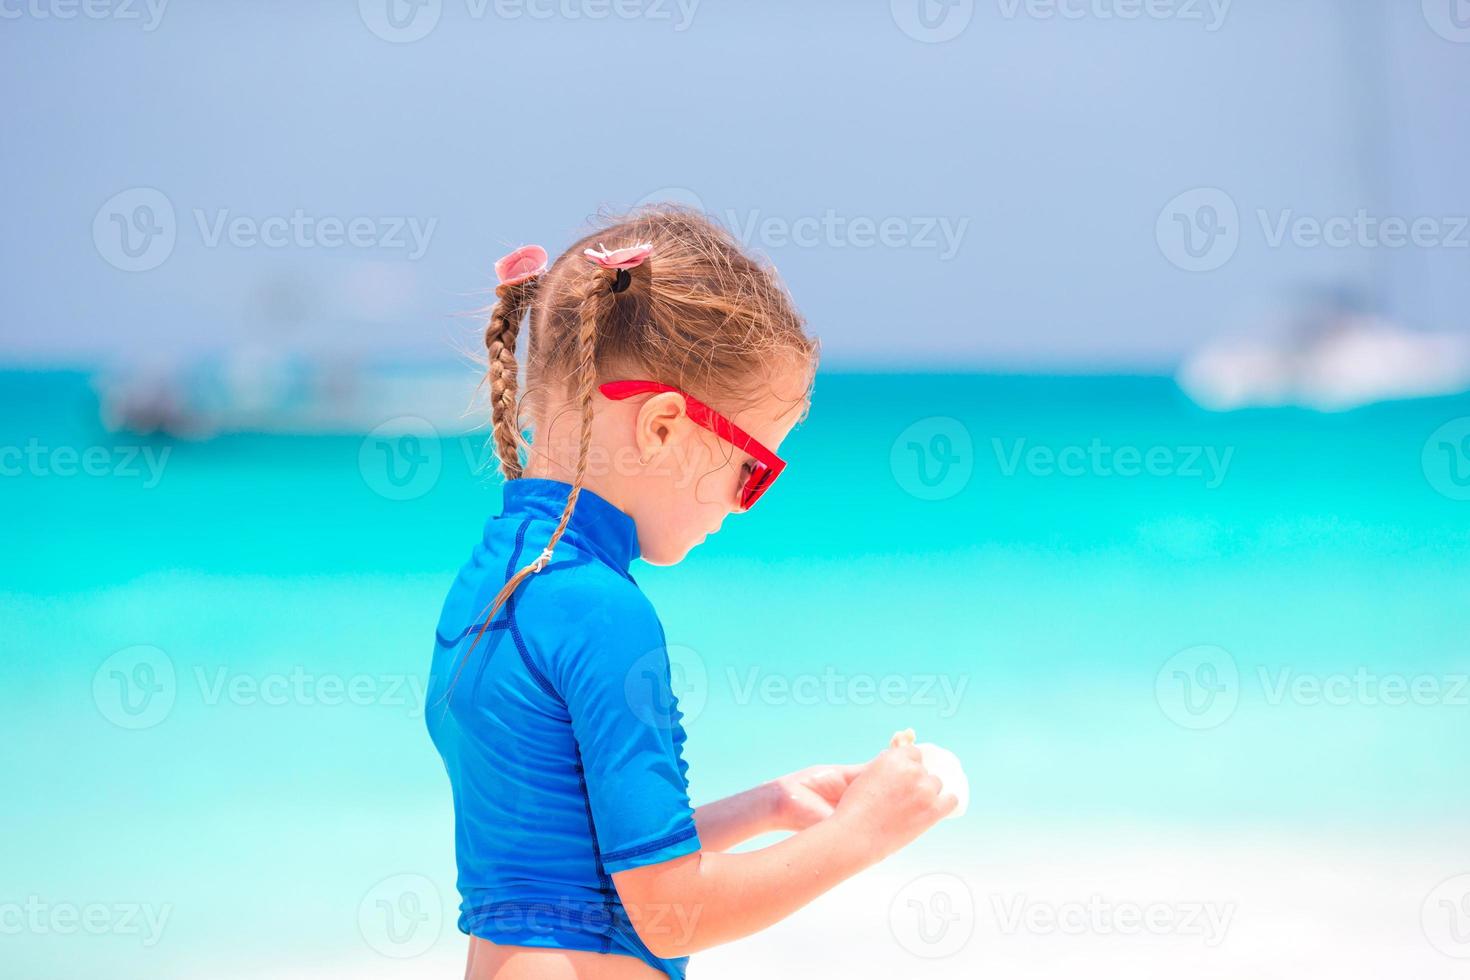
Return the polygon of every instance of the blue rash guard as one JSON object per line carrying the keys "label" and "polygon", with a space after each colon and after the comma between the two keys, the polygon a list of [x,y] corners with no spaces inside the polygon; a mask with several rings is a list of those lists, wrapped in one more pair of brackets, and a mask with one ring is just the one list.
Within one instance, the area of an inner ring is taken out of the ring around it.
{"label": "blue rash guard", "polygon": [[[652,955],[632,927],[609,874],[687,855],[700,847],[688,797],[683,728],[671,682],[663,629],[654,611],[628,571],[639,550],[633,519],[585,488],[569,525],[545,568],[522,583],[466,659],[488,605],[509,577],[541,552],[554,530],[571,486],[550,480],[518,479],[505,485],[503,513],[493,519],[448,594],[439,623],[426,704],[426,724],[449,774],[454,800],[461,931],[499,944],[631,955],[677,979],[684,977],[687,958],[664,960]],[[681,923],[668,916],[658,925],[677,935]]]}

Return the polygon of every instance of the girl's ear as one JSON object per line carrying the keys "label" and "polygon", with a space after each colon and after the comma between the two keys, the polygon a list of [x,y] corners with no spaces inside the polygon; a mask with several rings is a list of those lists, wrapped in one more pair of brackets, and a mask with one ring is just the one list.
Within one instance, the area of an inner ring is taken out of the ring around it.
{"label": "girl's ear", "polygon": [[654,395],[641,405],[635,423],[635,438],[640,458],[646,459],[683,441],[687,436],[689,421],[683,396],[673,392],[664,392]]}

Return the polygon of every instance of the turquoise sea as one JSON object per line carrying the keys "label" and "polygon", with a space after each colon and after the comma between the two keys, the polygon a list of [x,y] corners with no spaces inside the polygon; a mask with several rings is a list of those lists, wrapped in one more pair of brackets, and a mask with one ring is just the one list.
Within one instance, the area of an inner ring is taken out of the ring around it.
{"label": "turquoise sea", "polygon": [[[1332,415],[1276,408],[1215,415],[1191,404],[1167,378],[840,374],[821,376],[811,416],[786,443],[790,469],[767,499],[674,569],[634,568],[664,620],[687,713],[693,795],[702,801],[814,762],[864,759],[903,726],[956,751],[973,779],[971,814],[934,832],[945,852],[996,858],[1024,837],[1310,841],[1326,834],[1403,843],[1461,825],[1470,795],[1464,752],[1470,724],[1470,460],[1470,396],[1385,404]],[[0,837],[0,955],[7,976],[325,975],[425,975],[420,955],[458,957],[461,942],[436,906],[454,903],[449,788],[423,728],[421,686],[442,594],[499,498],[480,434],[442,438],[229,436],[195,443],[106,434],[83,374],[0,373],[0,509],[8,526],[1,580],[4,833]],[[376,921],[381,907],[434,927],[424,941]]]}

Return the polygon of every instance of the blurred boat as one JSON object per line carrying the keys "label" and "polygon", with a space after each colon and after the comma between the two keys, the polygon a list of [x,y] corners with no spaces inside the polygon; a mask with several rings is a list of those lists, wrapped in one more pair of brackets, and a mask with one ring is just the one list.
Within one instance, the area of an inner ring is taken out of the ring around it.
{"label": "blurred boat", "polygon": [[186,361],[155,360],[114,368],[95,379],[103,424],[110,430],[199,440],[232,433],[307,435],[363,434],[386,427],[417,427],[424,420],[442,434],[457,434],[481,427],[485,415],[474,410],[475,373],[464,364],[366,365],[344,360],[323,360],[297,355],[275,355],[259,350],[245,350]]}
{"label": "blurred boat", "polygon": [[1218,412],[1253,407],[1296,406],[1323,411],[1342,411],[1381,401],[1449,395],[1470,389],[1470,336],[1414,331],[1375,315],[1339,310],[1300,319],[1279,338],[1233,338],[1208,345],[1185,360],[1176,377],[1181,388],[1200,405]]}

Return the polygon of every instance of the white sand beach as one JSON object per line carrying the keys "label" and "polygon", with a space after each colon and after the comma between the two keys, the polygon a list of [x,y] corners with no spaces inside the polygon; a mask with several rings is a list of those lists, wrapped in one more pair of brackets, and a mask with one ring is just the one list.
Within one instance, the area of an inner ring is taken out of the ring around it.
{"label": "white sand beach", "polygon": [[[941,846],[923,847],[846,883],[786,922],[756,937],[695,956],[688,974],[695,980],[737,980],[815,976],[854,978],[1127,978],[1131,980],[1299,980],[1304,977],[1437,980],[1463,977],[1470,961],[1470,918],[1463,915],[1470,888],[1470,860],[1448,839],[1404,834],[1373,850],[1347,840],[1223,839],[1149,844],[1126,840],[1036,839],[1009,848],[1004,860],[977,860]],[[447,920],[432,951],[397,961],[364,949],[348,958],[253,968],[238,975],[274,979],[456,977],[463,966],[463,940]]]}

